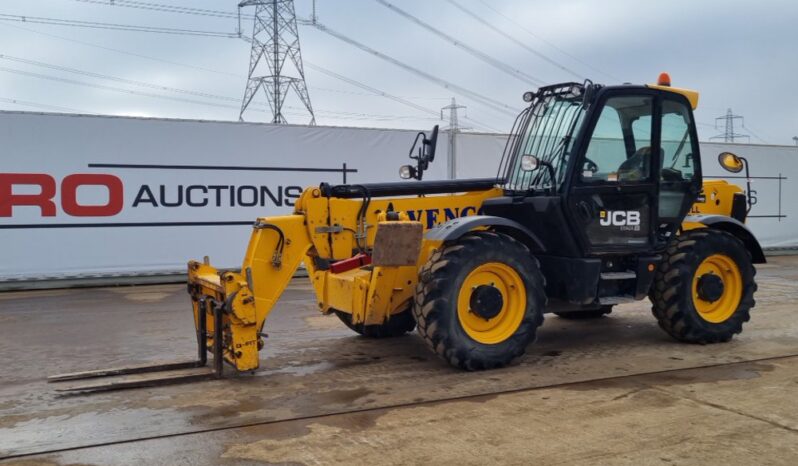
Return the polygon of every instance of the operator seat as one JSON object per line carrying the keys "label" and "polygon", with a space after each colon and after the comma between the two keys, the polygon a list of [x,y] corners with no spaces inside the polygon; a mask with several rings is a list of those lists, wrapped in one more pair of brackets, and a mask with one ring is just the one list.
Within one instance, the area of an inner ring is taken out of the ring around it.
{"label": "operator seat", "polygon": [[[621,164],[618,169],[618,181],[638,181],[645,180],[650,172],[651,162],[651,157],[652,149],[650,145],[639,149],[630,157]],[[660,148],[660,159],[664,159],[664,151]]]}

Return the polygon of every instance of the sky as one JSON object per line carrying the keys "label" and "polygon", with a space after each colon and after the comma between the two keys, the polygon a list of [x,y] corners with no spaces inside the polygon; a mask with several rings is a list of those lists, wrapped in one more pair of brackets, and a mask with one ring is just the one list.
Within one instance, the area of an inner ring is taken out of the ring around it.
{"label": "sky", "polygon": [[[798,2],[791,0],[738,1],[694,0],[645,1],[639,0],[385,0],[476,51],[474,55],[416,24],[375,0],[316,0],[319,24],[428,74],[430,80],[374,56],[312,26],[299,26],[300,42],[310,97],[319,125],[425,129],[441,121],[439,111],[456,97],[462,126],[475,131],[509,132],[515,113],[523,107],[522,94],[540,84],[589,79],[601,84],[652,83],[662,70],[670,73],[674,86],[696,89],[702,94],[696,116],[700,138],[705,141],[721,132],[715,121],[730,109],[745,120],[736,120],[736,132],[749,135],[751,143],[793,145],[798,134],[798,54]],[[236,12],[238,1],[220,0],[3,0],[0,4],[0,19],[28,18],[25,22],[0,20],[0,109],[91,113],[131,116],[224,120],[237,120],[246,83],[251,44],[235,36],[238,22],[235,18],[175,13],[161,5]],[[233,37],[164,34],[32,23],[35,18],[44,18],[219,32]],[[297,97],[288,96],[285,112],[289,123],[306,124],[309,119]],[[272,118],[262,93],[244,116],[247,121],[268,121]],[[309,18],[312,0],[295,0],[298,17]],[[374,89],[366,90],[318,70],[326,69]],[[485,104],[476,94],[501,103],[503,112]],[[253,21],[244,16],[242,33],[251,36]],[[407,105],[385,97],[382,92],[401,98]],[[457,85],[464,93],[442,84],[440,80]],[[457,5],[475,14],[482,22],[459,9]],[[241,11],[253,15],[253,6]]]}

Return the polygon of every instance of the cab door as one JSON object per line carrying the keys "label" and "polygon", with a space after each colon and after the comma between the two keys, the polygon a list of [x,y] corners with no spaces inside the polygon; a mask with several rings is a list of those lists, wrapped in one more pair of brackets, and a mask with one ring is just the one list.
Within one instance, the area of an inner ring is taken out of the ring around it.
{"label": "cab door", "polygon": [[583,139],[572,175],[571,187],[567,202],[569,213],[584,251],[588,254],[643,251],[651,249],[654,243],[658,187],[659,153],[659,110],[656,92],[641,89],[635,90],[609,91],[599,97],[591,113],[586,129],[589,135]]}
{"label": "cab door", "polygon": [[676,94],[664,93],[661,102],[661,119],[660,142],[662,161],[659,173],[658,216],[655,238],[658,247],[664,247],[677,231],[684,217],[697,198],[702,184],[699,145],[691,108],[686,99]]}

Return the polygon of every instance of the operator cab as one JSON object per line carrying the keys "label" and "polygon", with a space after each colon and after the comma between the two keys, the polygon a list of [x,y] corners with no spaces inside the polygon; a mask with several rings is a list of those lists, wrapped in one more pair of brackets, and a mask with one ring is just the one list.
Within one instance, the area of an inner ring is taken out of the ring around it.
{"label": "operator cab", "polygon": [[[662,76],[658,85],[634,85],[604,86],[590,82],[561,84],[544,87],[523,97],[531,104],[519,115],[506,147],[498,176],[506,196],[487,200],[483,208],[484,214],[510,218],[525,226],[539,238],[546,251],[535,252],[547,277],[568,276],[568,282],[552,283],[547,288],[549,295],[567,297],[572,302],[594,302],[596,296],[580,295],[579,290],[601,289],[602,283],[584,283],[579,280],[597,281],[602,276],[639,278],[628,282],[607,283],[605,293],[637,296],[649,288],[651,272],[660,260],[659,254],[675,234],[700,191],[702,182],[698,140],[692,112],[699,97],[694,91],[671,88],[668,76]],[[571,270],[570,274],[548,274],[545,269]]]}

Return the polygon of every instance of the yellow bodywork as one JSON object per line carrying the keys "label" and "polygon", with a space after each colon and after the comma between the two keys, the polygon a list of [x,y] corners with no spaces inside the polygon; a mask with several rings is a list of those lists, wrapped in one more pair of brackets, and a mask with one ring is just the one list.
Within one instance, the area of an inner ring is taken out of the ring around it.
{"label": "yellow bodywork", "polygon": [[[732,210],[733,199],[735,194],[744,192],[741,188],[724,180],[703,181],[702,194],[691,208],[688,215],[692,216],[701,215],[722,215],[729,216]],[[682,223],[681,230],[688,230],[706,227],[700,222],[690,221],[689,217]]]}
{"label": "yellow bodywork", "polygon": [[652,84],[650,84],[645,87],[654,89],[666,91],[675,93],[680,94],[686,97],[694,111],[696,109],[699,101],[699,93],[693,90],[668,86]]}
{"label": "yellow bodywork", "polygon": [[[398,266],[374,264],[335,273],[329,270],[329,263],[351,258],[361,250],[372,250],[381,246],[374,241],[379,228],[391,228],[396,224],[412,224],[424,229],[454,218],[477,214],[485,199],[503,195],[499,188],[461,194],[372,199],[362,220],[358,221],[358,214],[363,203],[362,199],[344,199],[323,197],[318,188],[309,188],[299,197],[292,215],[260,218],[256,221],[240,272],[221,272],[208,264],[195,261],[189,262],[189,289],[193,299],[195,323],[199,322],[198,312],[208,312],[208,335],[213,333],[211,309],[200,302],[202,296],[212,296],[218,306],[228,303],[223,319],[225,327],[224,358],[241,372],[258,368],[258,351],[263,345],[261,338],[264,322],[300,265],[304,263],[315,290],[319,311],[329,314],[335,310],[351,314],[353,324],[382,324],[392,315],[407,309],[414,294],[420,267],[439,243],[425,239],[411,265]],[[384,221],[388,210],[399,213],[402,221]],[[277,253],[280,236],[276,229],[282,232],[284,239],[281,253]],[[385,257],[401,256],[404,251],[386,251]]]}
{"label": "yellow bodywork", "polygon": [[[407,310],[414,296],[419,269],[441,243],[421,238],[419,231],[455,218],[477,214],[486,199],[502,196],[501,188],[458,194],[371,199],[362,220],[358,221],[358,214],[363,204],[363,199],[346,199],[322,197],[319,188],[309,188],[299,197],[292,215],[260,218],[256,221],[240,272],[221,272],[207,263],[193,261],[189,263],[189,285],[197,326],[200,312],[206,312],[208,346],[212,347],[213,322],[211,306],[224,306],[223,358],[240,371],[255,370],[259,364],[258,352],[262,347],[264,322],[300,265],[304,263],[314,288],[319,311],[326,314],[336,311],[351,314],[353,324],[383,324],[393,315]],[[692,214],[729,214],[733,195],[741,189],[724,181],[709,181],[704,184],[704,200],[693,205]],[[383,262],[362,266],[358,265],[336,273],[331,270],[330,264],[356,256],[360,250]],[[485,329],[474,327],[474,331],[489,340],[506,329]],[[397,212],[399,219],[386,220],[387,211]],[[683,229],[697,228],[702,224],[685,223]],[[381,228],[390,233],[376,241]],[[507,287],[518,286],[510,276],[507,280]],[[515,322],[507,321],[507,330],[515,326]]]}

